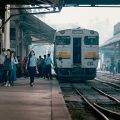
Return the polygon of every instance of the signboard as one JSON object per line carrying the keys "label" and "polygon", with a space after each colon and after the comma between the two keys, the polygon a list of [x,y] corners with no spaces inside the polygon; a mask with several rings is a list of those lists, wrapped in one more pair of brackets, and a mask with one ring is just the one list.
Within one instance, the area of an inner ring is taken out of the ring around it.
{"label": "signboard", "polygon": [[83,30],[72,30],[72,34],[83,34]]}

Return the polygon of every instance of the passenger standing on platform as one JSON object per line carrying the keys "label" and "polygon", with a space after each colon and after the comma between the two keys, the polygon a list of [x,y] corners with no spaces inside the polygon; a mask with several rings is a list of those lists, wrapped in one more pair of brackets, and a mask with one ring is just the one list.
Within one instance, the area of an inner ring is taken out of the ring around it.
{"label": "passenger standing on platform", "polygon": [[5,56],[4,65],[4,74],[5,80],[4,78],[5,82],[5,86],[11,86],[11,77],[10,79],[11,75],[11,50],[9,49],[7,49],[7,55]]}
{"label": "passenger standing on platform", "polygon": [[119,59],[117,66],[118,71],[117,69],[118,73],[120,73],[120,61]]}
{"label": "passenger standing on platform", "polygon": [[34,78],[37,71],[38,73],[37,64],[37,58],[35,56],[35,52],[32,50],[29,55],[26,69],[28,69],[30,78],[30,86],[32,87],[34,82]]}
{"label": "passenger standing on platform", "polygon": [[43,60],[41,56],[40,55],[37,62],[39,74],[39,77],[42,77],[42,75],[43,77],[42,72]]}
{"label": "passenger standing on platform", "polygon": [[46,65],[47,77],[48,79],[52,79],[52,72],[51,65],[52,63],[53,65],[52,60],[49,53],[46,59]]}
{"label": "passenger standing on platform", "polygon": [[42,72],[43,70],[43,74],[44,80],[47,76],[46,65],[46,55],[44,55],[43,63]]}
{"label": "passenger standing on platform", "polygon": [[0,55],[0,83],[3,83],[4,82],[3,78],[4,80],[3,72],[4,74],[4,65],[3,67],[4,63],[6,53],[5,55],[6,51],[6,49],[4,48],[2,48],[2,53]]}
{"label": "passenger standing on platform", "polygon": [[113,74],[114,77],[115,74],[115,64],[113,63],[111,63],[111,70]]}
{"label": "passenger standing on platform", "polygon": [[26,70],[27,62],[28,58],[26,57],[25,56],[22,62],[22,66],[24,77],[27,78],[28,76],[28,71]]}
{"label": "passenger standing on platform", "polygon": [[16,81],[16,72],[18,61],[17,57],[15,56],[15,52],[13,50],[11,53],[11,84],[13,87],[14,83],[15,79]]}

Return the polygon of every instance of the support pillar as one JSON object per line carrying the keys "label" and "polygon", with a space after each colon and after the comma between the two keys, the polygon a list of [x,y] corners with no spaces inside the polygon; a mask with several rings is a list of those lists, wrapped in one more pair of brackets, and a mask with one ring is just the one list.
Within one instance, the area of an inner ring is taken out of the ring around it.
{"label": "support pillar", "polygon": [[[4,39],[5,37],[4,44],[4,48],[9,49],[10,49],[10,19],[5,25],[5,31],[4,29],[5,33]],[[5,22],[10,16],[10,5],[6,5],[5,18]]]}

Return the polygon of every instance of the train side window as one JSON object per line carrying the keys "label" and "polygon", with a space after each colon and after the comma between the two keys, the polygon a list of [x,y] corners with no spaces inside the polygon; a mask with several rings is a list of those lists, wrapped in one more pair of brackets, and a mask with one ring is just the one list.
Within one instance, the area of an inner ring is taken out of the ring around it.
{"label": "train side window", "polygon": [[55,39],[56,45],[69,45],[70,43],[70,36],[56,36],[56,41]]}
{"label": "train side window", "polygon": [[84,44],[87,45],[98,45],[99,43],[99,39],[98,41],[99,37],[97,36],[85,36],[84,40]]}

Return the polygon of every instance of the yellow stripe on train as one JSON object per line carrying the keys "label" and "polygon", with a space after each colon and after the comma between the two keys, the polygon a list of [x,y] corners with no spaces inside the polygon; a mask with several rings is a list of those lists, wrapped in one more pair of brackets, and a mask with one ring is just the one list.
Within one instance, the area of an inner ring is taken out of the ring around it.
{"label": "yellow stripe on train", "polygon": [[87,58],[85,59],[90,58],[96,58],[97,56],[96,52],[87,52],[86,54],[85,52],[84,58]]}
{"label": "yellow stripe on train", "polygon": [[60,58],[58,57],[65,58],[70,58],[70,52],[62,51],[56,53],[56,58]]}

